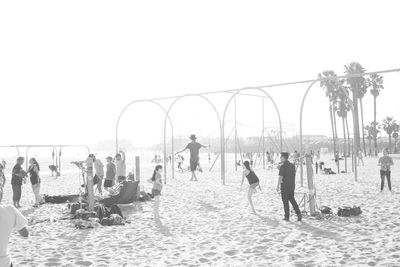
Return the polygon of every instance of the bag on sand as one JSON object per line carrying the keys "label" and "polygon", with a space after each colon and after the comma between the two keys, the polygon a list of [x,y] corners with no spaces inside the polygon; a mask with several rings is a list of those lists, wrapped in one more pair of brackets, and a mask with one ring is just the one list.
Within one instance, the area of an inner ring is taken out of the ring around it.
{"label": "bag on sand", "polygon": [[338,209],[338,216],[344,217],[357,216],[361,214],[362,212],[360,207],[355,206],[351,207],[346,206]]}
{"label": "bag on sand", "polygon": [[87,220],[92,217],[96,217],[96,213],[94,212],[90,212],[83,209],[80,209],[76,211],[75,216],[76,219]]}
{"label": "bag on sand", "polygon": [[321,213],[324,214],[331,214],[332,213],[331,208],[326,206],[322,206],[320,209]]}

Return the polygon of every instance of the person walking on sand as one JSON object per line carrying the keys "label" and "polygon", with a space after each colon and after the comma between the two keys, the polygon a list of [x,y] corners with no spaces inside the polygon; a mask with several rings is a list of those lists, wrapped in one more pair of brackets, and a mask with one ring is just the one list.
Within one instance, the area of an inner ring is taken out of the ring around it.
{"label": "person walking on sand", "polygon": [[19,208],[21,207],[20,202],[22,191],[22,184],[26,182],[25,178],[28,174],[23,170],[22,166],[24,163],[24,157],[17,157],[17,162],[12,171],[12,177],[11,182],[13,193],[13,203],[15,207]]}
{"label": "person walking on sand", "polygon": [[386,148],[382,150],[383,156],[379,158],[378,162],[378,166],[382,167],[381,168],[380,170],[381,184],[381,192],[383,192],[384,185],[385,181],[385,177],[386,177],[388,185],[389,190],[391,191],[391,166],[394,165],[393,160],[389,155],[388,157],[388,152],[387,148]]}
{"label": "person walking on sand", "polygon": [[39,165],[35,158],[31,158],[29,161],[30,166],[29,167],[28,172],[29,174],[32,187],[32,190],[35,197],[35,203],[33,206],[33,207],[37,207],[41,204],[42,200],[40,196],[40,187],[41,181],[39,173],[40,169]]}
{"label": "person walking on sand", "polygon": [[5,175],[4,172],[4,166],[1,162],[0,164],[0,204],[1,204],[3,196],[3,191],[6,181]]}
{"label": "person walking on sand", "polygon": [[120,153],[116,154],[115,159],[116,165],[116,177],[118,182],[122,182],[126,180],[126,159],[125,152],[121,150],[120,149]]}
{"label": "person walking on sand", "polygon": [[199,152],[200,148],[205,148],[208,146],[205,146],[197,142],[196,141],[197,138],[193,133],[190,137],[191,141],[184,149],[176,153],[177,154],[179,154],[188,149],[190,150],[190,170],[192,174],[190,181],[198,181],[197,177],[195,173],[196,170],[199,165]]}
{"label": "person walking on sand", "polygon": [[281,165],[279,169],[279,177],[277,187],[277,192],[281,191],[281,196],[284,208],[284,220],[289,221],[290,214],[289,211],[289,201],[295,211],[298,218],[298,222],[302,220],[302,215],[299,208],[297,203],[294,197],[295,185],[295,181],[296,169],[294,165],[288,161],[289,153],[285,152],[281,152]]}
{"label": "person walking on sand", "polygon": [[160,202],[161,191],[163,186],[162,181],[162,175],[161,177],[162,169],[162,165],[157,165],[149,182],[153,183],[152,193],[155,200],[154,209],[154,217],[156,221],[160,220],[159,210]]}
{"label": "person walking on sand", "polygon": [[95,176],[99,177],[98,178],[97,189],[100,194],[102,194],[102,186],[104,178],[104,166],[100,159],[96,159],[96,157],[93,157],[94,161]]}
{"label": "person walking on sand", "polygon": [[242,189],[244,180],[246,177],[248,181],[250,186],[249,185],[248,196],[248,200],[249,202],[253,213],[256,214],[252,200],[252,196],[256,191],[256,187],[259,187],[260,191],[261,189],[261,188],[259,184],[259,179],[255,173],[250,167],[250,165],[249,161],[244,161],[243,166],[244,164],[243,176],[242,174],[241,191]]}
{"label": "person walking on sand", "polygon": [[116,167],[114,163],[112,161],[112,157],[110,156],[106,158],[107,162],[106,169],[106,175],[104,183],[104,188],[110,188],[114,186],[116,173]]}
{"label": "person walking on sand", "polygon": [[12,267],[13,265],[10,257],[8,253],[8,245],[10,236],[13,230],[17,230],[22,237],[29,237],[29,232],[27,229],[27,225],[28,221],[21,213],[21,212],[11,205],[0,205],[0,267]]}

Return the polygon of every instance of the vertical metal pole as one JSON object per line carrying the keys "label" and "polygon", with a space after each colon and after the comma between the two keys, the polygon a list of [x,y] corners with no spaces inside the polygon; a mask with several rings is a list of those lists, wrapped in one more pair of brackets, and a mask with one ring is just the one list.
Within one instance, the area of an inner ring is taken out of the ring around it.
{"label": "vertical metal pole", "polygon": [[313,171],[312,158],[311,154],[308,153],[305,155],[306,159],[307,174],[308,192],[308,196],[310,208],[310,213],[312,216],[315,212],[315,193],[313,181]]}
{"label": "vertical metal pole", "polygon": [[225,117],[223,117],[223,118],[220,131],[220,138],[221,156],[221,179],[224,186],[225,184],[225,150],[224,133],[224,129],[225,125],[224,120],[225,122]]}
{"label": "vertical metal pole", "polygon": [[140,158],[141,157],[137,156],[135,158],[135,170],[136,180],[140,180]]}
{"label": "vertical metal pole", "polygon": [[263,169],[267,168],[266,167],[265,162],[265,132],[264,134],[265,128],[264,108],[265,100],[264,102],[264,97],[262,97],[262,153]]}
{"label": "vertical metal pole", "polygon": [[164,184],[166,184],[167,178],[167,146],[166,142],[167,144],[166,129],[166,120],[165,118],[164,127],[164,165],[163,163],[164,169]]}
{"label": "vertical metal pole", "polygon": [[93,162],[92,158],[88,158],[87,161],[87,189],[88,197],[89,211],[93,211],[94,209],[94,198],[93,179]]}
{"label": "vertical metal pole", "polygon": [[59,155],[59,173],[61,176],[61,163],[62,151],[61,153],[62,148],[60,146]]}
{"label": "vertical metal pole", "polygon": [[235,134],[234,143],[235,149],[234,147],[235,159],[235,171],[237,171],[237,159],[238,161],[237,154],[237,118],[236,113],[237,109],[236,102],[236,94],[234,97],[234,128]]}

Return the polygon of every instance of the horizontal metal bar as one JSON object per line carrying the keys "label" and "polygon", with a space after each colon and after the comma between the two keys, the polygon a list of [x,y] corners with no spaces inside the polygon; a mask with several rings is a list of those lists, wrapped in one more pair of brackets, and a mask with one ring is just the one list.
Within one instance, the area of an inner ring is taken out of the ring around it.
{"label": "horizontal metal bar", "polygon": [[[333,79],[347,78],[364,76],[372,74],[378,74],[394,72],[400,72],[400,68],[395,68],[397,69],[393,69],[378,71],[367,72],[358,74],[343,75],[335,77],[330,78],[328,77],[324,77],[313,79],[299,81],[283,83],[270,84],[270,85],[244,87],[249,89],[266,88],[280,87],[284,86],[295,85],[299,84],[310,83],[316,80],[319,81]],[[198,93],[189,93],[192,95],[205,95],[210,94],[229,93],[233,93],[242,89],[244,88],[239,88],[241,89],[235,89],[218,91],[214,91]],[[154,100],[152,101],[162,100],[173,99],[179,97],[180,95],[179,96],[175,96],[163,97],[147,99],[148,100]],[[253,96],[262,97],[262,96],[253,95]]]}

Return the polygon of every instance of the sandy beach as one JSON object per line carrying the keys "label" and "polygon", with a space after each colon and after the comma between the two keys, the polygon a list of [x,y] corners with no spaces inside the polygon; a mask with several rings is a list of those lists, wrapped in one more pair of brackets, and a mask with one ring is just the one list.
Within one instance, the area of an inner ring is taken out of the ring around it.
{"label": "sandy beach", "polygon": [[[30,236],[27,240],[12,234],[9,247],[15,266],[291,266],[400,266],[400,205],[399,168],[395,165],[392,176],[393,195],[385,188],[384,193],[379,193],[380,180],[375,158],[365,159],[366,166],[359,168],[359,182],[354,182],[353,174],[327,175],[316,175],[317,204],[330,206],[335,213],[338,207],[344,205],[360,205],[363,212],[361,216],[349,218],[334,216],[316,217],[304,216],[303,222],[297,222],[293,215],[290,222],[283,222],[283,209],[280,197],[275,190],[276,186],[277,170],[268,171],[257,168],[256,172],[261,179],[262,192],[255,194],[253,199],[258,215],[251,214],[247,198],[247,183],[240,192],[241,173],[229,170],[226,186],[221,185],[218,169],[207,171],[199,175],[199,182],[189,182],[189,173],[177,173],[175,179],[169,179],[162,192],[161,205],[161,225],[154,222],[152,211],[153,202],[137,203],[122,208],[123,214],[132,222],[123,226],[98,227],[94,229],[78,230],[67,220],[59,220],[66,208],[66,204],[45,204],[36,209],[32,208],[33,194],[29,184],[23,185],[22,211],[30,221]],[[42,194],[75,194],[80,186],[77,174],[65,174],[60,177],[43,177]],[[300,188],[300,178],[297,174],[296,198],[299,203],[306,188]],[[4,202],[11,203],[11,186],[7,183]],[[143,186],[149,191],[151,185],[143,181]],[[151,170],[143,170],[144,177]],[[55,222],[48,222],[51,217]]]}

